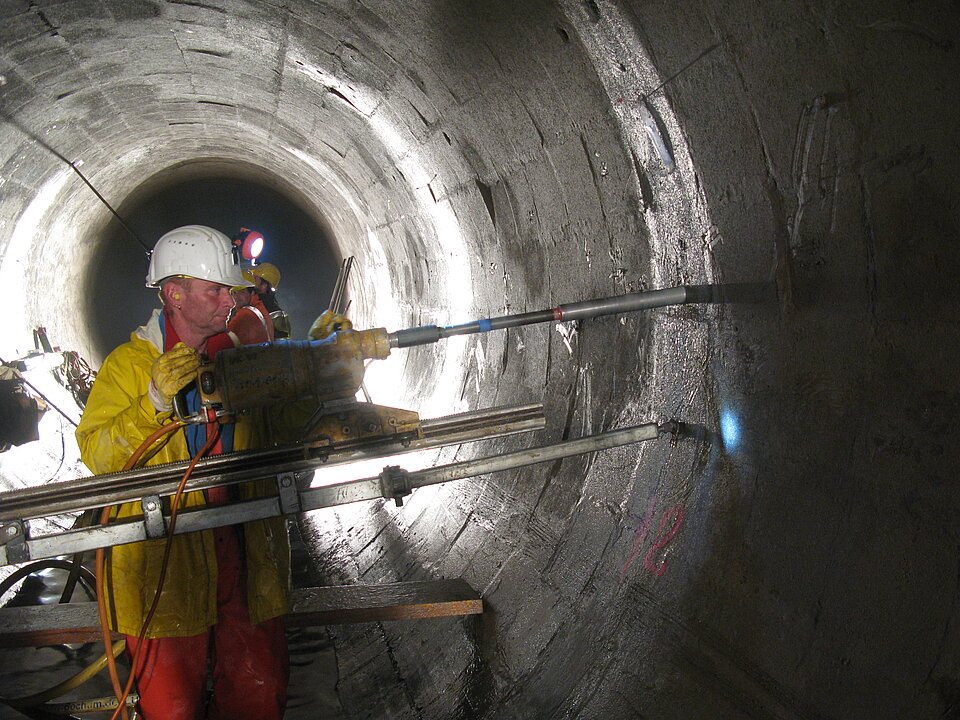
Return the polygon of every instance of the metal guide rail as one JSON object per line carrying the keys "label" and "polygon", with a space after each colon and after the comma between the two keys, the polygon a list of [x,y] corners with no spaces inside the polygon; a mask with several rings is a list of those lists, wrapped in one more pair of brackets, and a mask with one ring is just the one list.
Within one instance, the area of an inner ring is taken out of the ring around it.
{"label": "metal guide rail", "polygon": [[[256,450],[243,451],[208,457],[198,463],[184,491],[200,490],[275,475],[282,464],[285,472],[300,472],[352,462],[543,429],[545,420],[541,403],[479,410],[419,422],[421,438],[414,432],[332,443],[325,441],[302,442]],[[43,517],[138,500],[147,495],[172,495],[190,462],[184,461],[144,467],[130,471],[106,474],[0,493],[0,522]]]}
{"label": "metal guide rail", "polygon": [[[262,467],[254,477],[276,477],[278,492],[276,496],[218,506],[185,510],[179,513],[176,528],[177,534],[292,514],[366,500],[381,498],[393,499],[399,505],[414,489],[445,482],[554,460],[657,438],[664,432],[677,433],[680,424],[671,421],[664,425],[648,424],[619,429],[556,444],[409,472],[396,466],[388,466],[377,476],[313,488],[301,488],[300,477],[306,470],[299,467],[300,460],[272,464],[272,471]],[[169,517],[163,512],[159,494],[140,493],[144,517],[34,538],[29,537],[22,518],[0,525],[0,565],[70,554],[127,543],[166,537]],[[228,468],[216,473],[219,479],[234,476]],[[112,476],[117,481],[131,473],[118,473]],[[4,503],[7,494],[0,494],[0,503]]]}

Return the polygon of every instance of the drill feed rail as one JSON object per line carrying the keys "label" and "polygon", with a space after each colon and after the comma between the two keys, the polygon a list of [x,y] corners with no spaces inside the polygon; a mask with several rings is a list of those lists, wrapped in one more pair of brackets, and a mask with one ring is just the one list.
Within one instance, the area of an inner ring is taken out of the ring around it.
{"label": "drill feed rail", "polygon": [[[187,492],[277,475],[281,466],[287,472],[300,472],[352,462],[543,429],[545,422],[542,405],[538,403],[481,410],[419,421],[422,437],[400,433],[373,441],[362,439],[330,445],[322,443],[299,443],[208,457],[199,462],[185,488]],[[142,499],[148,495],[172,495],[189,463],[184,461],[145,467],[125,472],[99,475],[0,493],[0,523],[78,511]]]}
{"label": "drill feed rail", "polygon": [[[314,488],[299,489],[296,474],[285,468],[273,473],[277,479],[279,494],[273,497],[182,511],[179,515],[175,532],[179,534],[380,498],[394,499],[399,504],[413,489],[488,473],[512,469],[657,438],[663,430],[674,431],[674,425],[645,424],[606,432],[548,446],[528,449],[409,472],[394,466],[385,467],[381,475]],[[63,555],[149,539],[156,536],[157,518],[139,518],[128,521],[58,533],[38,538],[25,538],[22,522],[7,524],[4,529],[19,528],[20,541],[0,546],[0,565]],[[163,516],[163,528],[168,526],[169,517]],[[156,498],[148,498],[144,502],[153,502]]]}
{"label": "drill feed rail", "polygon": [[[716,304],[746,300],[750,288],[733,285],[687,285],[557,305],[551,309],[488,318],[446,327],[427,325],[388,333],[385,329],[344,330],[317,341],[271,343],[226,349],[197,372],[201,411],[183,420],[197,423],[232,422],[236,414],[259,407],[310,400],[320,405],[301,435],[310,439],[286,445],[210,457],[200,460],[184,490],[196,491],[263,478],[277,478],[277,497],[182,512],[176,530],[185,532],[378,498],[394,499],[398,504],[413,488],[504,470],[655,438],[662,429],[655,425],[643,425],[540,448],[412,472],[390,465],[377,477],[303,490],[302,476],[318,468],[544,428],[543,406],[535,405],[479,411],[433,420],[421,420],[411,411],[354,401],[362,385],[366,359],[386,359],[393,349],[434,343],[445,338],[541,323],[571,321],[686,304]],[[0,493],[0,565],[166,536],[167,528],[160,498],[173,494],[189,463],[179,462]],[[141,501],[145,517],[31,539],[26,520],[130,502]],[[344,259],[331,302],[332,311],[343,307],[352,258]],[[676,422],[663,427],[675,431]]]}

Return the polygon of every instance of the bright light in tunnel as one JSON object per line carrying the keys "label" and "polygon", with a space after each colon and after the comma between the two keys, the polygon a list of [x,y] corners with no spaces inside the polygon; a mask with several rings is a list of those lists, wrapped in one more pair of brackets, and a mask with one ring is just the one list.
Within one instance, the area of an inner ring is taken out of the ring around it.
{"label": "bright light in tunnel", "polygon": [[[389,107],[371,90],[360,85],[347,83],[318,67],[298,61],[298,69],[312,79],[344,97],[361,116],[409,184],[422,216],[428,219],[433,229],[433,242],[443,251],[437,252],[442,264],[434,270],[436,277],[443,278],[445,294],[442,310],[446,315],[425,320],[437,324],[468,321],[472,305],[472,277],[466,241],[458,218],[448,199],[436,195],[430,183],[435,183],[438,173],[433,170],[400,122],[389,116]],[[385,218],[369,218],[334,171],[320,160],[288,146],[287,150],[312,166],[334,185],[347,202],[361,227],[366,227],[368,256],[362,259],[366,288],[392,289],[391,263],[414,260],[387,251],[382,240],[373,229],[384,222]],[[425,417],[446,414],[464,409],[456,399],[467,343],[463,337],[445,342],[441,351],[442,365],[430,396],[417,398],[417,409]],[[365,377],[366,386],[375,402],[383,404],[402,404],[405,400],[403,380],[407,365],[397,357],[372,363]],[[412,298],[381,296],[376,297],[375,317],[365,319],[390,330],[402,329],[410,313]],[[351,279],[351,292],[357,289]]]}
{"label": "bright light in tunnel", "polygon": [[741,437],[741,428],[739,419],[729,408],[725,408],[721,411],[720,418],[720,429],[723,442],[725,449],[729,451],[735,450],[739,445]]}
{"label": "bright light in tunnel", "polygon": [[[440,307],[432,308],[444,317],[424,317],[423,323],[447,324],[469,320],[473,302],[471,267],[466,239],[455,209],[436,187],[438,175],[401,121],[390,116],[390,109],[372,90],[342,81],[320,69],[298,61],[299,69],[312,79],[340,95],[367,124],[388,157],[403,174],[415,205],[408,211],[425,221],[432,232],[426,232],[425,245],[435,248],[431,258],[440,261],[431,267],[432,275],[442,282]],[[403,246],[389,246],[377,229],[393,218],[371,217],[351,191],[351,183],[323,161],[291,146],[284,149],[318,171],[343,199],[365,236],[339,238],[344,256],[362,249],[358,272],[354,272],[349,283],[351,295],[359,300],[354,320],[395,331],[406,328],[422,308],[415,307],[418,298],[401,296],[396,280],[398,263],[417,261]],[[403,351],[394,352],[388,359],[369,362],[363,383],[374,403],[400,407],[411,406],[423,417],[436,417],[467,409],[457,390],[464,372],[468,338],[457,336],[434,350],[433,360],[442,363],[428,395],[411,398],[408,390],[410,369]],[[316,486],[376,475],[388,464],[397,464],[411,471],[435,463],[438,451],[425,451],[394,459],[384,459],[317,472],[312,484]],[[338,518],[345,523],[359,523],[368,512],[363,503],[336,508],[334,512],[318,513],[308,520],[322,526]],[[434,488],[420,494],[423,501],[433,496]]]}
{"label": "bright light in tunnel", "polygon": [[257,237],[259,238],[254,239],[247,250],[247,254],[252,258],[257,258],[261,253],[263,249],[264,245],[264,239],[261,237]]}
{"label": "bright light in tunnel", "polygon": [[[50,212],[57,200],[60,192],[72,174],[71,168],[63,168],[42,186],[18,219],[4,253],[0,267],[0,284],[8,298],[22,298],[30,296],[28,284],[28,256],[37,238],[37,232],[45,215]],[[18,341],[32,336],[25,313],[7,313],[0,314],[0,357],[7,359],[21,355],[24,349],[17,346]]]}
{"label": "bright light in tunnel", "polygon": [[434,465],[440,451],[436,449],[424,449],[400,455],[395,455],[368,459],[326,467],[319,468],[314,471],[310,486],[315,487],[325,486],[378,476],[385,466],[396,465],[408,471],[420,470]]}
{"label": "bright light in tunnel", "polygon": [[[383,144],[387,147],[400,170],[412,185],[413,192],[426,216],[432,221],[436,241],[446,252],[441,256],[444,263],[436,273],[444,279],[446,291],[444,301],[445,318],[433,318],[432,322],[439,323],[465,320],[472,305],[472,277],[465,239],[457,217],[448,200],[436,198],[430,186],[437,176],[427,170],[426,164],[413,146],[405,140],[392,121],[382,112],[375,112],[369,119],[372,127]],[[466,343],[463,338],[445,341],[443,349],[443,364],[430,398],[418,398],[419,411],[426,416],[445,414],[460,409],[455,399],[455,390],[462,374]],[[401,364],[376,369],[369,384],[371,391],[389,393],[399,387]]]}

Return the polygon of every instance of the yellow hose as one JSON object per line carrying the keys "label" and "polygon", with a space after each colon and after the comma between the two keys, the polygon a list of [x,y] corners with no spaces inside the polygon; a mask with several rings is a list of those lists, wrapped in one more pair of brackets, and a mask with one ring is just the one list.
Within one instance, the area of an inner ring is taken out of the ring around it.
{"label": "yellow hose", "polygon": [[[3,699],[3,702],[13,707],[28,707],[35,706],[67,693],[86,682],[107,666],[107,655],[103,654],[98,660],[86,667],[70,678],[48,689],[32,695],[13,699]],[[126,645],[125,637],[113,645],[113,656],[118,657],[124,650]]]}
{"label": "yellow hose", "polygon": [[[104,627],[106,652],[97,660],[66,680],[44,691],[20,698],[0,698],[0,702],[16,708],[27,708],[34,707],[61,696],[85,683],[106,667],[110,668],[112,679],[116,687],[117,695],[121,692],[113,661],[126,649],[126,639],[122,638],[116,643],[110,643],[109,630]],[[138,449],[130,459],[124,469],[125,470],[135,465],[142,455],[157,439],[183,425],[178,421],[174,421],[151,435]],[[64,567],[67,561],[47,561],[47,566]],[[108,516],[109,508],[105,508],[101,522],[105,523]],[[126,709],[122,704],[117,710],[126,716]],[[102,609],[102,591],[98,596],[98,603]],[[129,690],[129,683],[127,689],[123,694],[125,698]],[[98,560],[101,560],[102,549],[98,554]],[[98,572],[98,580],[103,576]],[[29,568],[22,568],[23,572]]]}

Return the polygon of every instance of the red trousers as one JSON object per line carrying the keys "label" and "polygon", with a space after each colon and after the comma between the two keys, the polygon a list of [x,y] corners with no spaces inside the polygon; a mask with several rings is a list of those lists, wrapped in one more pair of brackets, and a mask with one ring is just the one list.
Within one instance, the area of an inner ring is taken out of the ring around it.
{"label": "red trousers", "polygon": [[[145,639],[138,666],[137,679],[141,713],[146,720],[202,720],[205,716],[205,690],[209,658],[212,662],[213,696],[206,716],[212,720],[280,720],[284,714],[289,667],[289,660],[283,622],[277,618],[255,625],[250,625],[246,599],[245,565],[236,527],[215,528],[218,566],[218,622],[206,632],[195,636]],[[127,650],[131,653],[136,651],[138,638],[127,636]]]}

